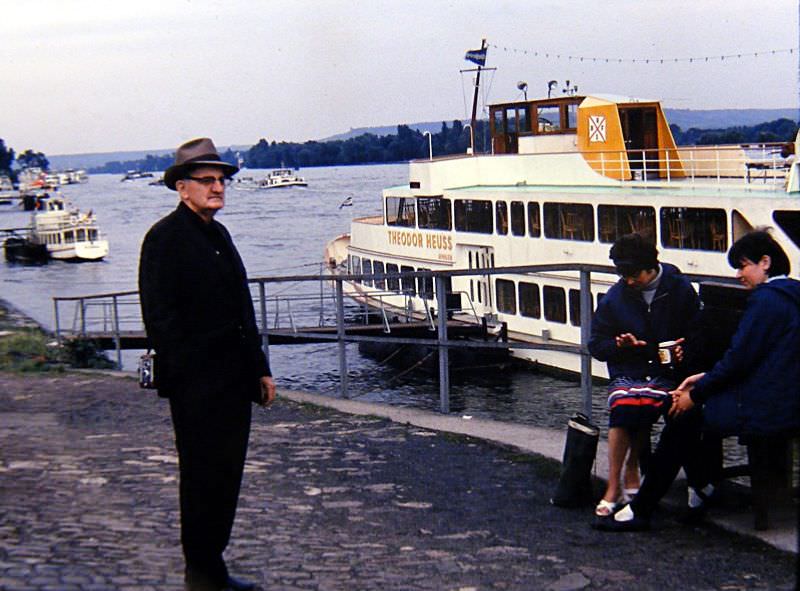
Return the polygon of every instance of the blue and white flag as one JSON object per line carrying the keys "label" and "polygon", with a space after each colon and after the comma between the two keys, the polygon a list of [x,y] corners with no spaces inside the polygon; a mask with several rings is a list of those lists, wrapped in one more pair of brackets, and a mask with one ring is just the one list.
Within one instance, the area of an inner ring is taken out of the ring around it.
{"label": "blue and white flag", "polygon": [[485,66],[488,47],[476,50],[470,50],[466,52],[465,59],[474,63],[480,66]]}

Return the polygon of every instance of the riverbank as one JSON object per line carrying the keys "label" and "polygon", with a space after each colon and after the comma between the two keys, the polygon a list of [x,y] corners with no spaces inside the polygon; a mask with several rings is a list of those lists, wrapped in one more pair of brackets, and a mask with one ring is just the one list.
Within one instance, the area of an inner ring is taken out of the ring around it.
{"label": "riverbank", "polygon": [[[503,428],[481,421],[349,401],[347,412],[319,405],[316,396],[279,390],[279,401],[269,408],[255,410],[245,480],[228,558],[234,573],[282,590],[365,589],[441,590],[620,589],[794,588],[795,557],[752,537],[738,535],[709,524],[692,528],[679,525],[669,511],[657,513],[651,533],[613,535],[589,529],[591,509],[563,510],[548,503],[560,472],[557,462],[513,444],[498,444],[461,433],[441,421],[462,422],[467,429]],[[94,372],[54,374],[0,373],[0,587],[8,590],[177,589],[182,585],[177,496],[177,468],[167,404],[130,377]],[[403,411],[392,421],[377,413]],[[679,555],[680,566],[662,559]]]}

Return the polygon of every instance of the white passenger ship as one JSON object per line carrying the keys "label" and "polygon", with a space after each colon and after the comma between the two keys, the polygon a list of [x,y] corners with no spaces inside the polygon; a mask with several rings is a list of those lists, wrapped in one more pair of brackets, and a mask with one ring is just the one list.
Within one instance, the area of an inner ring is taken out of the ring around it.
{"label": "white passenger ship", "polygon": [[83,213],[71,207],[61,197],[52,197],[43,201],[33,215],[29,241],[33,244],[42,244],[46,246],[49,256],[54,259],[79,262],[102,260],[109,252],[108,241],[100,234],[94,212]]}
{"label": "white passenger ship", "polygon": [[[734,240],[756,226],[770,226],[790,257],[795,275],[800,267],[800,175],[797,162],[782,158],[780,145],[676,146],[659,102],[606,96],[570,96],[490,105],[491,154],[461,155],[410,162],[408,184],[383,190],[383,215],[352,220],[350,233],[334,239],[327,247],[326,258],[337,271],[372,274],[386,272],[520,266],[537,264],[582,263],[609,265],[609,247],[619,236],[635,231],[655,241],[663,261],[674,263],[685,272],[731,277],[725,254]],[[461,294],[460,308],[469,314],[506,323],[510,340],[580,343],[579,281],[577,272],[454,277],[450,287]],[[420,315],[436,303],[429,280],[366,280],[345,285],[347,296],[381,307]],[[575,373],[581,368],[578,356],[566,353],[531,349],[512,351],[515,356]],[[593,272],[591,290],[594,303],[618,278]],[[606,367],[595,361],[593,373],[603,376]],[[800,140],[794,141],[794,153],[800,153]]]}

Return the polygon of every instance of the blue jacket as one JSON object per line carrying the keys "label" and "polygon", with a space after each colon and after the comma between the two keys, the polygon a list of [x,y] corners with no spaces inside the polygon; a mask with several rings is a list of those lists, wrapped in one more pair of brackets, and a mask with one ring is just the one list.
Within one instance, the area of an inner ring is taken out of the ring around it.
{"label": "blue jacket", "polygon": [[755,434],[770,435],[786,433],[800,428],[800,281],[781,278],[761,284],[752,293],[730,347],[719,362],[696,384],[690,397],[697,403],[704,403],[704,417],[709,427],[724,434]]}
{"label": "blue jacket", "polygon": [[[630,287],[621,279],[613,285],[599,303],[592,322],[589,350],[596,359],[607,362],[610,379],[624,376],[638,380],[646,380],[659,376],[677,380],[681,375],[674,375],[676,371],[660,364],[657,351],[659,342],[674,340],[682,337],[689,338],[690,330],[700,308],[698,295],[689,282],[673,264],[661,263],[663,273],[652,303],[648,306],[640,292]],[[615,338],[619,334],[628,332],[647,342],[646,347],[617,348]]]}

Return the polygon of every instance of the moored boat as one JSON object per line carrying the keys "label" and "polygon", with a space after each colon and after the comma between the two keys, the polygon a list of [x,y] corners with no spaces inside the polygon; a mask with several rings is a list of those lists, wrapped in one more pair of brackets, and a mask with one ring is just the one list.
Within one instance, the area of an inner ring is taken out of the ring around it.
{"label": "moored boat", "polygon": [[33,214],[29,240],[32,244],[45,246],[51,258],[76,262],[102,260],[109,252],[107,240],[100,234],[94,212],[83,213],[73,207],[60,197],[49,197]]}
{"label": "moored boat", "polygon": [[[571,96],[490,104],[491,153],[460,155],[410,161],[408,185],[384,189],[380,215],[352,220],[349,234],[331,241],[325,254],[336,272],[366,273],[364,281],[345,283],[345,294],[361,302],[395,309],[398,313],[423,315],[436,303],[432,285],[423,281],[372,279],[368,275],[423,270],[476,269],[566,263],[609,265],[609,246],[621,235],[636,231],[657,245],[662,260],[676,264],[687,273],[731,277],[725,253],[733,242],[754,227],[769,226],[789,255],[795,271],[800,268],[800,172],[797,162],[783,158],[780,144],[677,147],[659,101],[599,95]],[[511,341],[576,344],[581,341],[580,289],[578,272],[558,271],[545,273],[453,276],[450,288],[468,314],[505,324]],[[579,356],[562,351],[511,350],[516,357],[574,373],[580,370]],[[593,306],[618,278],[612,274],[592,273],[591,289]],[[594,362],[593,373],[604,376],[605,365]]]}

